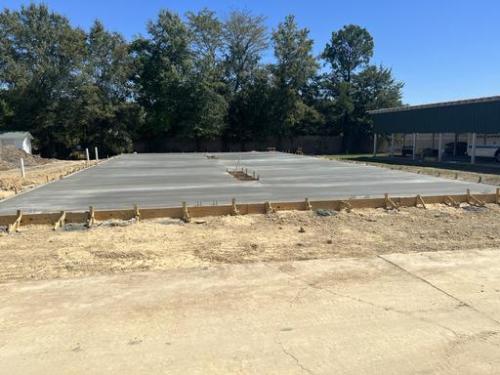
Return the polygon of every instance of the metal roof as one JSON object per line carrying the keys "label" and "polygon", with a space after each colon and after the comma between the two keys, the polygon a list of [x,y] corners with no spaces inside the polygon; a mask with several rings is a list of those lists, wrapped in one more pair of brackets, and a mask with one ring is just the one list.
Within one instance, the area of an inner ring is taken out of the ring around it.
{"label": "metal roof", "polygon": [[5,133],[0,133],[0,139],[22,139],[26,138],[33,139],[32,135],[28,132],[3,132]]}
{"label": "metal roof", "polygon": [[370,111],[374,124],[374,131],[378,133],[462,133],[470,132],[483,133],[500,133],[500,96],[480,98],[411,106],[406,106],[382,109]]}
{"label": "metal roof", "polygon": [[386,113],[413,110],[430,108],[441,107],[447,107],[457,105],[462,105],[478,103],[493,102],[500,101],[500,96],[492,96],[490,97],[485,97],[470,99],[459,100],[433,103],[417,105],[410,105],[395,107],[385,108],[369,111],[367,112],[370,114]]}

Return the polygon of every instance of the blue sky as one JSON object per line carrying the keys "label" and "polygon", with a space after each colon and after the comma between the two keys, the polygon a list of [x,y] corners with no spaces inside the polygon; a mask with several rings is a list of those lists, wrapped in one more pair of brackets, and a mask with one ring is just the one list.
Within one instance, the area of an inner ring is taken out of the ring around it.
{"label": "blue sky", "polygon": [[[207,7],[215,11],[224,19],[231,10],[242,9],[266,16],[270,30],[288,14],[294,14],[301,26],[309,28],[315,43],[315,53],[319,54],[333,31],[349,23],[358,24],[368,29],[375,39],[375,53],[373,62],[391,67],[396,78],[404,82],[404,101],[409,104],[416,104],[493,95],[500,95],[500,1],[488,0],[446,0],[391,1],[283,0],[251,0],[247,1],[225,0],[186,0],[182,1],[138,0],[44,0],[52,9],[68,17],[73,24],[87,29],[94,19],[100,19],[111,30],[120,32],[129,39],[138,34],[144,34],[146,22],[156,16],[159,9],[166,8],[182,14],[189,10],[197,10]],[[0,6],[15,9],[30,1],[2,0]],[[266,56],[266,61],[272,58],[271,50]]]}

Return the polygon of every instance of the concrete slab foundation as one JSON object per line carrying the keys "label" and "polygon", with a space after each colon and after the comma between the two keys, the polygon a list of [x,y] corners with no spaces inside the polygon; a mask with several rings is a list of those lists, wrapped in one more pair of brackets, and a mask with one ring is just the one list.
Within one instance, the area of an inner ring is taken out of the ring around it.
{"label": "concrete slab foundation", "polygon": [[[210,158],[202,153],[168,154],[127,154],[112,159],[100,165],[12,198],[0,203],[0,214],[14,213],[18,209],[28,212],[44,212],[64,210],[86,210],[90,206],[100,209],[127,208],[136,204],[142,207],[159,207],[180,206],[184,200],[190,205],[229,204],[234,197],[238,202],[251,203],[270,201],[299,201],[307,197],[311,199],[339,199],[361,197],[381,197],[385,193],[396,196],[463,194],[468,188],[473,193],[491,193],[495,190],[493,186],[450,180],[429,176],[298,155],[275,152],[248,152],[244,153],[216,153]],[[261,177],[256,181],[239,181],[225,170],[237,168],[248,168],[249,174],[254,172]]]}

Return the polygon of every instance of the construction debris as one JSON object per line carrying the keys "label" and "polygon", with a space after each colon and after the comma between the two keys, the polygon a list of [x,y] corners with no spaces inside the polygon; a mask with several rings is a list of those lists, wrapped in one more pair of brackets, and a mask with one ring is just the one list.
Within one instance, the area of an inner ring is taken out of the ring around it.
{"label": "construction debris", "polygon": [[21,157],[24,161],[24,165],[28,167],[42,165],[49,163],[54,161],[54,159],[49,159],[43,158],[38,155],[34,155],[27,153],[23,150],[19,149],[14,146],[6,145],[1,148],[0,159],[0,170],[7,170],[17,168],[19,168]]}

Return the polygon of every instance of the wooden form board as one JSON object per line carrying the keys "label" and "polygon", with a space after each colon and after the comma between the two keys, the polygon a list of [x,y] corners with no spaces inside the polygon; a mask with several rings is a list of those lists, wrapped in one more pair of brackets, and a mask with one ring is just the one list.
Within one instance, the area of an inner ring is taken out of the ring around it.
{"label": "wooden form board", "polygon": [[[238,214],[266,214],[270,208],[274,211],[329,209],[339,211],[343,209],[387,208],[386,198],[356,198],[344,200],[308,200],[292,202],[272,202],[241,204],[235,203]],[[132,207],[127,209],[107,210],[94,210],[94,217],[96,221],[115,220],[129,220],[137,217],[139,212],[141,220],[160,218],[175,218],[182,219],[184,215],[183,207],[149,208]],[[398,207],[413,207],[424,204],[448,204],[450,199],[458,203],[471,203],[471,197],[468,193],[459,195],[422,196],[402,197],[390,196],[391,201]],[[212,216],[234,215],[234,205],[199,206],[187,207],[190,217],[194,218]],[[51,213],[22,213],[21,225],[54,225],[61,217],[61,211]],[[80,212],[65,212],[64,223],[86,223],[89,217],[89,210]],[[489,194],[473,194],[474,202],[499,203],[499,190],[495,193]],[[0,216],[0,226],[7,226],[15,222],[19,215],[16,214]]]}

